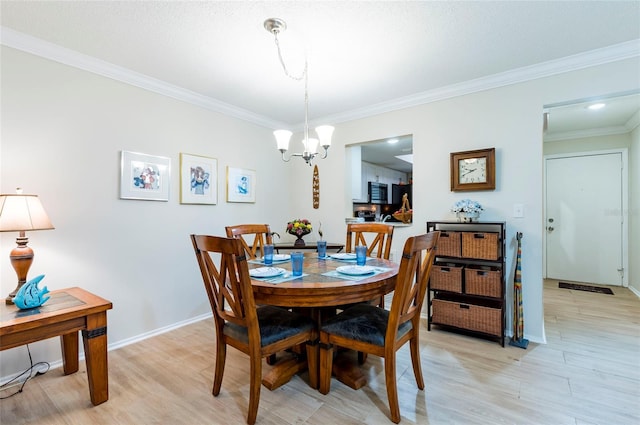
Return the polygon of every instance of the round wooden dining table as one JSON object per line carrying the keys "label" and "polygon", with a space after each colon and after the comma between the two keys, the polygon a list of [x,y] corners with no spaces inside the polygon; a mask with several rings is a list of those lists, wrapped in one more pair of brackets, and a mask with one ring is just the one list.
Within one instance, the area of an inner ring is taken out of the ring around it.
{"label": "round wooden dining table", "polygon": [[[274,263],[272,267],[279,267],[286,270],[284,276],[271,279],[262,279],[252,278],[252,285],[256,304],[265,304],[291,308],[308,313],[319,325],[327,314],[335,314],[335,307],[353,303],[371,301],[392,292],[395,286],[399,265],[391,261],[379,258],[367,258],[366,265],[376,268],[375,274],[356,277],[335,273],[339,266],[355,265],[355,262],[347,262],[327,257],[323,259],[317,257],[317,253],[306,253],[304,257],[303,276],[291,280],[291,262]],[[277,363],[263,378],[263,385],[272,390],[289,381],[292,376],[307,367],[307,362],[293,358],[286,361]],[[334,373],[338,379],[352,388],[358,389],[367,382],[360,370],[347,362],[335,362]],[[250,264],[251,268],[264,267],[260,264]],[[317,383],[311,382],[312,387]]]}

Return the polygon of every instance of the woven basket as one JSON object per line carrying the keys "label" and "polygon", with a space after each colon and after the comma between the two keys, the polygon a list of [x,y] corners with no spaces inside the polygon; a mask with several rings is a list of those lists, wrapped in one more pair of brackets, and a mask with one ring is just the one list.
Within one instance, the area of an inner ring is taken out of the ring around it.
{"label": "woven basket", "polygon": [[501,310],[497,308],[493,308],[457,302],[434,299],[433,302],[432,320],[434,323],[452,326],[463,329],[476,331],[496,336],[502,336],[502,327]]}
{"label": "woven basket", "polygon": [[480,232],[462,232],[462,256],[466,258],[493,260],[497,260],[499,257],[499,233],[487,232],[484,233]]}
{"label": "woven basket", "polygon": [[478,295],[497,298],[501,297],[502,282],[501,281],[501,274],[499,269],[495,267],[483,266],[468,266],[464,268],[465,282],[465,293],[474,295]]}
{"label": "woven basket", "polygon": [[393,217],[400,221],[404,223],[411,223],[412,221],[412,212],[404,211],[406,212],[394,213],[393,212]]}
{"label": "woven basket", "polygon": [[402,204],[400,210],[392,214],[394,218],[405,223],[412,223],[412,213],[410,204],[408,200],[408,194],[405,193],[402,198]]}
{"label": "woven basket", "polygon": [[430,277],[430,289],[435,290],[440,290],[461,293],[462,291],[462,275],[463,267],[460,265],[454,265],[443,263],[437,263],[432,266]]}
{"label": "woven basket", "polygon": [[440,231],[440,236],[438,240],[438,244],[436,250],[438,256],[461,257],[461,233],[452,231]]}

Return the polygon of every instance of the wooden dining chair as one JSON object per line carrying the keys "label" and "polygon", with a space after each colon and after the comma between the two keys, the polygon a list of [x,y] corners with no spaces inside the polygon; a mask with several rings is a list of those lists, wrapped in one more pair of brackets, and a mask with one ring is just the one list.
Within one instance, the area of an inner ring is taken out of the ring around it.
{"label": "wooden dining chair", "polygon": [[427,288],[427,283],[435,257],[435,249],[440,233],[437,231],[408,238],[404,246],[390,311],[367,303],[358,304],[326,320],[320,327],[320,373],[319,391],[326,395],[330,389],[334,346],[346,347],[384,358],[385,377],[391,420],[397,424],[400,420],[396,373],[396,353],[406,342],[410,342],[410,351],[415,378],[419,389],[424,389],[419,350],[419,336],[421,311]]}
{"label": "wooden dining chair", "polygon": [[[350,253],[355,252],[355,246],[359,245],[363,245],[367,246],[367,256],[372,257],[383,258],[389,261],[394,230],[394,226],[378,222],[370,222],[368,223],[351,223],[347,224],[346,237],[346,245],[345,252]],[[371,302],[384,308],[384,296],[382,296],[371,301]],[[366,358],[361,355],[360,357],[362,364]]]}
{"label": "wooden dining chair", "polygon": [[255,259],[258,255],[262,256],[264,244],[273,244],[273,235],[268,224],[239,224],[241,225],[226,226],[225,228],[227,237],[241,239],[243,247],[251,259]]}
{"label": "wooden dining chair", "polygon": [[367,245],[367,256],[371,257],[375,256],[379,258],[389,259],[391,250],[392,241],[394,230],[394,226],[378,222],[371,222],[367,223],[351,223],[347,224],[346,239],[346,248],[345,252],[350,253],[355,251],[355,246],[360,245]]}
{"label": "wooden dining chair", "polygon": [[[315,323],[310,318],[279,307],[265,305],[257,307],[254,300],[246,255],[243,245],[239,239],[202,235],[190,235],[214,317],[216,340],[216,358],[212,395],[219,396],[224,372],[227,344],[248,355],[250,363],[250,387],[247,423],[251,425],[255,423],[258,409],[262,376],[262,359],[280,351],[305,344],[309,370],[309,378],[312,388],[317,386],[318,355],[317,350],[317,331]],[[219,256],[219,262],[217,266],[213,259]]]}

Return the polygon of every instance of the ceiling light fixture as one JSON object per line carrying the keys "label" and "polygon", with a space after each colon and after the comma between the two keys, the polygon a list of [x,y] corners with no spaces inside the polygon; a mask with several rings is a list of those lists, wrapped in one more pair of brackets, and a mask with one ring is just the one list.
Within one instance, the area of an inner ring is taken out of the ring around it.
{"label": "ceiling light fixture", "polygon": [[277,148],[281,151],[283,161],[288,162],[294,156],[298,156],[305,160],[306,163],[311,166],[313,160],[318,154],[317,150],[319,144],[323,147],[324,153],[321,159],[326,159],[331,142],[331,139],[334,127],[327,125],[320,126],[315,128],[319,140],[315,138],[309,138],[308,113],[308,64],[305,57],[304,69],[301,76],[297,77],[290,74],[283,60],[278,38],[278,34],[286,29],[286,23],[282,20],[278,18],[269,18],[264,23],[264,28],[274,35],[275,43],[277,47],[279,60],[286,75],[290,78],[297,81],[304,80],[304,101],[305,111],[303,144],[304,148],[303,153],[293,153],[286,157],[292,132],[288,130],[277,130],[273,132],[277,142]]}
{"label": "ceiling light fixture", "polygon": [[601,109],[605,107],[605,104],[603,103],[595,103],[597,104],[592,104],[588,106],[588,109],[591,110],[597,110]]}

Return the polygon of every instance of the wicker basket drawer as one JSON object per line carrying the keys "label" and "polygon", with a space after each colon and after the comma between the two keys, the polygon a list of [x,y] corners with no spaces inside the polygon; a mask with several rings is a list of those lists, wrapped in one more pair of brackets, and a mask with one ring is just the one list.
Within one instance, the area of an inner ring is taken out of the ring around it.
{"label": "wicker basket drawer", "polygon": [[465,293],[474,295],[478,295],[497,298],[501,298],[501,289],[502,287],[501,274],[499,269],[495,267],[479,266],[468,266],[464,268],[465,282]]}
{"label": "wicker basket drawer", "polygon": [[461,293],[462,291],[462,284],[463,266],[444,263],[437,263],[432,266],[430,277],[430,288],[433,290],[440,290]]}
{"label": "wicker basket drawer", "polygon": [[437,256],[461,257],[461,232],[445,231],[440,231],[440,236],[438,241],[437,250]]}
{"label": "wicker basket drawer", "polygon": [[496,260],[499,258],[499,234],[491,232],[464,232],[462,235],[462,257],[479,259]]}
{"label": "wicker basket drawer", "polygon": [[434,323],[439,324],[454,326],[458,328],[480,332],[496,336],[502,336],[502,321],[500,309],[444,300],[434,299],[432,306],[432,319]]}

